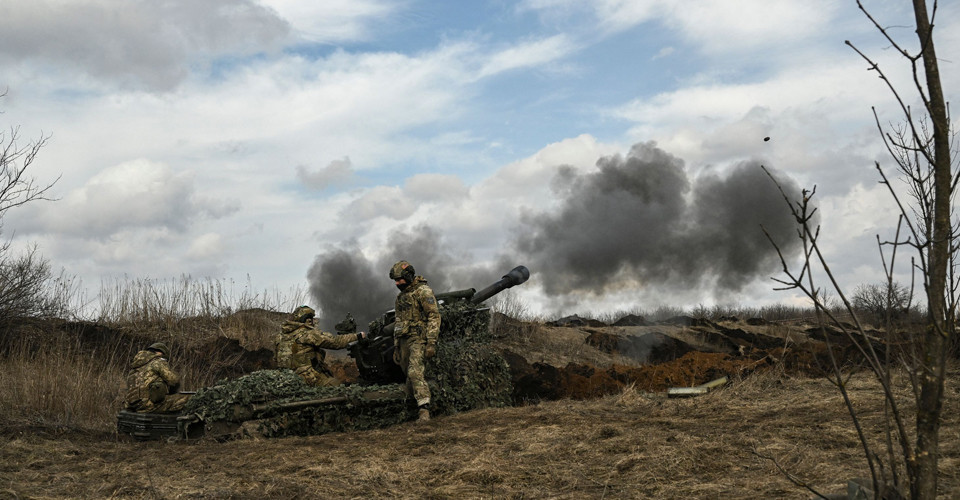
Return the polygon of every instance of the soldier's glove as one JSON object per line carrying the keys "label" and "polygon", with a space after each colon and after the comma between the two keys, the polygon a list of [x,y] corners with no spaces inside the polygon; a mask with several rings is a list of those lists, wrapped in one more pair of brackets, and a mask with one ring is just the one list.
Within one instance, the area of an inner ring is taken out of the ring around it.
{"label": "soldier's glove", "polygon": [[399,346],[395,346],[393,354],[393,360],[395,364],[400,365],[401,363],[401,359]]}
{"label": "soldier's glove", "polygon": [[425,349],[424,356],[427,359],[433,358],[436,354],[436,349],[435,344],[428,344]]}

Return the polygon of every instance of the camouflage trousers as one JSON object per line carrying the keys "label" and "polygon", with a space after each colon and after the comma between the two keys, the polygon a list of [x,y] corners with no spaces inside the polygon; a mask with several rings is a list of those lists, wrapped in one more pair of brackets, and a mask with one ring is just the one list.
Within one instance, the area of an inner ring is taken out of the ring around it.
{"label": "camouflage trousers", "polygon": [[314,369],[313,366],[307,365],[298,368],[294,371],[299,376],[309,385],[319,387],[327,387],[340,385],[342,382],[333,376]]}
{"label": "camouflage trousers", "polygon": [[155,403],[146,398],[139,400],[127,405],[128,410],[141,413],[175,413],[181,411],[192,394],[184,394],[176,393],[167,395],[161,402]]}
{"label": "camouflage trousers", "polygon": [[425,361],[424,354],[426,343],[423,339],[412,337],[400,337],[399,343],[401,367],[406,375],[406,389],[408,396],[412,395],[416,400],[418,406],[422,406],[430,403],[430,390],[425,375]]}

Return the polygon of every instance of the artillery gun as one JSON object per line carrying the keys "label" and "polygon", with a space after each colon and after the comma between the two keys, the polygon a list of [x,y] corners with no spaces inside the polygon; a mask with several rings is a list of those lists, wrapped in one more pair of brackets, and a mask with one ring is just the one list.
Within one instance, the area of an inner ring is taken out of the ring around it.
{"label": "artillery gun", "polygon": [[[369,324],[369,339],[349,345],[349,354],[356,362],[360,377],[359,383],[330,387],[309,387],[290,370],[262,370],[197,391],[181,414],[147,414],[122,411],[118,416],[118,433],[139,439],[227,439],[249,435],[268,437],[322,434],[328,432],[377,428],[398,424],[415,416],[417,407],[405,394],[403,373],[392,360],[394,310],[390,310]],[[490,309],[482,303],[502,291],[525,282],[530,274],[525,266],[517,266],[499,280],[478,292],[472,288],[436,294],[441,311],[441,328],[436,356],[427,363],[427,372],[432,394],[432,413],[446,414],[478,408],[506,406],[512,403],[513,384],[506,361],[490,344],[492,337],[489,331]],[[356,327],[349,317],[336,328],[343,334]]]}
{"label": "artillery gun", "polygon": [[[483,320],[478,316],[489,313],[489,308],[482,308],[482,302],[507,289],[522,284],[528,280],[530,275],[529,270],[524,266],[517,266],[496,282],[478,292],[473,288],[435,294],[441,314],[440,342],[444,343],[484,334],[484,332],[475,331],[480,325],[474,324]],[[355,360],[361,380],[366,383],[375,383],[380,384],[404,382],[405,376],[400,367],[393,362],[394,345],[393,341],[395,310],[391,309],[369,324],[369,338],[352,344],[348,347],[349,356]]]}

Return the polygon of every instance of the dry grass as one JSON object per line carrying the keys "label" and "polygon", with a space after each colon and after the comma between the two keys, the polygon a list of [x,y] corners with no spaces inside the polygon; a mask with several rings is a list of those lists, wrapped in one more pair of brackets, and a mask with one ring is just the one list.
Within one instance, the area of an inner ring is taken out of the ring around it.
{"label": "dry grass", "polygon": [[153,328],[159,326],[172,330],[179,329],[184,321],[194,321],[206,320],[210,326],[218,324],[220,320],[245,310],[291,311],[304,302],[304,291],[296,288],[283,294],[277,290],[254,290],[250,282],[242,284],[226,279],[196,279],[184,274],[178,279],[161,280],[143,279],[125,279],[102,283],[96,308],[92,308],[97,323],[112,326],[131,326],[137,328]]}
{"label": "dry grass", "polygon": [[[629,389],[613,396],[583,401],[564,400],[441,417],[425,425],[406,424],[382,430],[260,441],[174,443],[121,441],[113,432],[126,364],[136,350],[155,340],[166,340],[174,346],[173,364],[184,376],[186,390],[212,384],[215,372],[237,360],[222,341],[233,338],[249,350],[268,346],[283,316],[267,311],[239,311],[217,318],[159,320],[145,327],[68,324],[53,332],[46,326],[25,326],[0,338],[0,499],[11,498],[792,498],[811,498],[812,492],[798,486],[777,469],[780,465],[796,479],[825,494],[842,491],[848,479],[869,475],[851,420],[836,388],[825,379],[792,376],[785,367],[734,379],[730,385],[697,399],[673,399]],[[520,334],[497,342],[559,366],[573,361],[605,364],[600,352],[584,342],[587,330],[551,328],[531,321],[516,323],[504,318],[503,330]],[[953,365],[948,382],[941,430],[940,491],[943,498],[960,498],[960,371]],[[857,374],[847,384],[872,442],[881,450],[881,391],[867,374]],[[903,391],[898,398],[909,403],[913,396]]]}
{"label": "dry grass", "polygon": [[81,428],[92,429],[103,428],[106,414],[120,405],[120,395],[117,388],[124,385],[123,372],[118,368],[128,361],[125,355],[122,360],[116,352],[94,359],[62,345],[45,346],[31,352],[22,344],[0,364],[0,380],[17,382],[0,384],[0,417],[5,421],[72,429]]}
{"label": "dry grass", "polygon": [[253,370],[243,366],[243,357],[250,351],[273,347],[273,339],[285,314],[260,311],[243,311],[219,318],[181,319],[173,326],[162,320],[150,326],[121,325],[115,328],[94,323],[76,322],[25,322],[0,334],[0,430],[7,426],[110,432],[115,426],[116,411],[120,406],[128,364],[136,352],[157,341],[165,341],[172,349],[171,364],[182,378],[181,390],[194,390],[211,385],[220,379]]}
{"label": "dry grass", "polygon": [[[633,391],[589,401],[564,400],[523,407],[476,411],[436,419],[426,425],[408,424],[382,430],[260,441],[177,443],[126,443],[106,436],[70,435],[58,437],[24,433],[5,436],[0,446],[0,497],[24,498],[327,498],[811,498],[811,492],[797,486],[778,471],[774,461],[821,493],[843,491],[847,479],[869,474],[842,401],[833,386],[823,379],[784,378],[760,374],[696,399],[673,399]],[[941,435],[940,485],[943,498],[957,498],[960,492],[960,413],[957,406],[957,369],[952,370]],[[875,426],[881,417],[879,391],[869,376],[857,374],[848,385],[868,423]]]}

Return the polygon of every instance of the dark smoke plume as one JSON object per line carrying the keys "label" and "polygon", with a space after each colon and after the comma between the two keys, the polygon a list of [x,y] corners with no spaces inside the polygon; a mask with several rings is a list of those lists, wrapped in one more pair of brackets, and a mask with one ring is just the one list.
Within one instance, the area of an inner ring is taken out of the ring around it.
{"label": "dark smoke plume", "polygon": [[[571,167],[560,167],[552,185],[559,205],[553,212],[526,215],[513,223],[519,230],[505,253],[488,265],[477,264],[468,252],[449,244],[437,229],[429,226],[401,227],[389,235],[378,259],[365,257],[354,240],[318,254],[308,273],[311,294],[317,305],[320,326],[328,330],[350,311],[361,329],[382,313],[393,308],[397,291],[387,273],[398,259],[410,261],[436,292],[487,287],[519,263],[528,266],[542,290],[558,304],[575,304],[578,294],[601,295],[619,290],[697,290],[700,295],[734,293],[757,278],[776,274],[780,262],[775,249],[760,228],[764,227],[787,257],[797,251],[796,225],[776,185],[755,161],[737,164],[727,175],[708,174],[689,180],[682,161],[647,142],[633,146],[628,155],[600,158],[597,172],[580,175]],[[801,189],[784,174],[772,173],[791,200],[799,198]]]}
{"label": "dark smoke plume", "polygon": [[[423,275],[436,293],[478,286],[473,280],[476,276],[492,283],[501,277],[476,266],[467,254],[457,256],[449,251],[442,235],[433,227],[422,225],[411,229],[402,228],[390,233],[383,258],[372,261],[362,254],[355,240],[317,255],[308,273],[310,296],[316,301],[320,326],[329,330],[349,312],[354,316],[359,328],[365,329],[368,323],[393,307],[398,291],[389,276],[390,267],[398,260],[406,260],[412,264],[419,275]],[[479,286],[485,286],[490,283],[484,281]]]}
{"label": "dark smoke plume", "polygon": [[[780,192],[757,162],[739,163],[728,176],[708,175],[691,182],[685,174],[683,162],[650,143],[635,144],[625,159],[617,155],[598,160],[598,172],[578,176],[571,168],[559,170],[554,186],[561,203],[558,212],[524,216],[514,245],[533,269],[550,270],[539,275],[546,294],[558,297],[575,291],[599,294],[628,286],[661,287],[674,290],[709,285],[718,294],[737,290],[756,278],[776,271],[780,258],[760,227],[765,228],[784,253],[789,255],[797,248],[796,225]],[[794,182],[781,174],[773,174],[789,197],[801,192]]]}
{"label": "dark smoke plume", "polygon": [[391,291],[392,285],[387,278],[387,271],[380,272],[362,255],[357,242],[346,243],[346,248],[332,249],[317,256],[308,273],[310,295],[317,303],[313,306],[317,310],[319,327],[330,332],[333,326],[344,318],[349,311],[357,321],[359,330],[366,330],[366,324],[378,314],[393,307],[393,298],[396,294]]}

